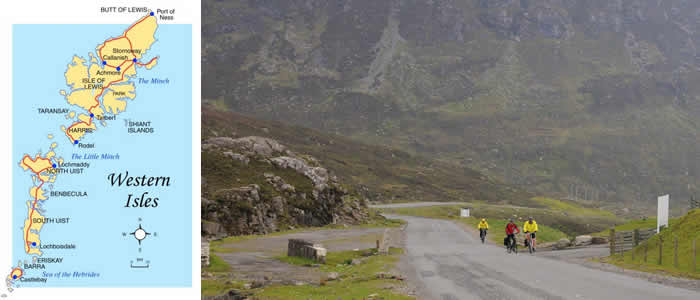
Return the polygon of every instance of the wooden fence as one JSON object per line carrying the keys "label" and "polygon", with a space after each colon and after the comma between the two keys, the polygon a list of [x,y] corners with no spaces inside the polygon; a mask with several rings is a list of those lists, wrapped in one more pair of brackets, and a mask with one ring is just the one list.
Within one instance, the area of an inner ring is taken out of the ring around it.
{"label": "wooden fence", "polygon": [[609,241],[610,245],[610,252],[612,256],[612,254],[621,253],[632,249],[639,245],[643,241],[647,240],[656,234],[656,228],[644,229],[637,229],[633,231],[620,231],[616,232],[614,228],[611,228]]}
{"label": "wooden fence", "polygon": [[[635,231],[626,231],[616,232],[612,227],[610,234],[610,247],[611,255],[618,254],[625,255],[624,252],[631,250],[656,234],[656,228],[633,230]],[[659,265],[663,265],[663,259],[664,243],[671,242],[673,254],[673,265],[677,270],[679,267],[678,257],[679,245],[678,237],[673,237],[672,241],[666,241],[660,237],[658,244],[658,254],[656,249],[649,249],[648,243],[644,243],[642,252],[644,264],[648,262],[648,255],[651,250],[651,256],[658,255],[656,260]],[[691,245],[691,249],[690,272],[697,272],[697,239],[693,239]],[[633,261],[635,253],[633,250],[631,253]]]}
{"label": "wooden fence", "polygon": [[690,199],[690,208],[691,210],[700,208],[700,200],[696,199],[693,195]]}

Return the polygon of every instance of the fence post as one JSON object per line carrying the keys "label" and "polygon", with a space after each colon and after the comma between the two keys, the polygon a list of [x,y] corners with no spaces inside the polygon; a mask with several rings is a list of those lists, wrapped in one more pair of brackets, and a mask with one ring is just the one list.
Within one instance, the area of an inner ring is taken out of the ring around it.
{"label": "fence post", "polygon": [[697,239],[694,239],[693,242],[692,250],[693,254],[692,267],[692,271],[695,272],[697,271],[696,266],[697,252],[696,243]]}
{"label": "fence post", "polygon": [[614,255],[615,253],[615,229],[613,226],[610,230],[610,236],[609,240],[610,250],[610,255]]}
{"label": "fence post", "polygon": [[633,237],[634,245],[635,247],[639,245],[640,238],[640,234],[639,229],[634,229],[634,233]]}
{"label": "fence post", "polygon": [[647,257],[648,243],[645,243],[644,248],[644,263],[648,262],[647,261]]}
{"label": "fence post", "polygon": [[660,265],[662,265],[662,254],[663,244],[663,240],[661,236],[659,236],[659,246],[658,263]]}
{"label": "fence post", "polygon": [[677,268],[678,268],[678,238],[676,237],[674,237],[674,267]]}

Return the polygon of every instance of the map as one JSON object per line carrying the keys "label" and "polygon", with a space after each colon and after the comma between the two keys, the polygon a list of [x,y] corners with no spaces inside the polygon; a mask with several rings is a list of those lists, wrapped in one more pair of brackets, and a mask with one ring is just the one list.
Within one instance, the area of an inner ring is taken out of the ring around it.
{"label": "map", "polygon": [[8,291],[27,287],[190,287],[192,283],[192,137],[192,26],[185,24],[158,24],[167,12],[145,10],[130,25],[81,25],[13,24],[12,109],[12,262],[4,279]]}

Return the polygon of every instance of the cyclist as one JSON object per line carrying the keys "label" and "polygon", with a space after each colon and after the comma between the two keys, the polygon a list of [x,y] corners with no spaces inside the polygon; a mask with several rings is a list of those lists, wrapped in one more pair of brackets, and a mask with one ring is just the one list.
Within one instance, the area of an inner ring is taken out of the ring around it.
{"label": "cyclist", "polygon": [[[509,245],[515,245],[516,241],[515,236],[516,233],[520,233],[520,231],[516,224],[513,221],[513,219],[509,219],[509,223],[506,226],[506,230],[507,240],[509,241]],[[507,247],[509,254],[511,250],[511,247]]]}
{"label": "cyclist", "polygon": [[482,243],[484,243],[485,237],[489,228],[488,223],[487,223],[485,218],[482,218],[480,223],[478,224],[478,228],[480,232],[480,237],[482,241]]}
{"label": "cyclist", "polygon": [[523,226],[523,230],[526,235],[526,239],[528,236],[531,238],[530,240],[532,244],[533,251],[536,251],[536,233],[538,230],[538,226],[536,222],[534,221],[532,217],[529,217],[528,219]]}

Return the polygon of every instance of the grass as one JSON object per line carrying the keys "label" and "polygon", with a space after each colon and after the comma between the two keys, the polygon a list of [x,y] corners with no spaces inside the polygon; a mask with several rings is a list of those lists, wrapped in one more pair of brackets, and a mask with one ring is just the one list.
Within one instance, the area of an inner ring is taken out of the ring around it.
{"label": "grass", "polygon": [[237,289],[239,290],[243,288],[243,283],[235,281],[226,280],[220,279],[205,279],[201,281],[201,292],[202,296],[214,296],[219,295],[223,293],[232,289]]}
{"label": "grass", "polygon": [[[656,228],[657,224],[657,218],[648,218],[644,219],[633,220],[620,225],[615,226],[615,231],[632,231],[636,229],[641,229]],[[610,235],[610,228],[605,230],[591,235],[595,236],[599,236],[606,237]],[[670,224],[674,223],[677,219],[669,219]]]}
{"label": "grass", "polygon": [[[398,260],[402,250],[397,248],[391,248],[389,255],[375,255],[367,256],[362,263],[355,265],[350,264],[353,259],[359,259],[370,253],[374,254],[377,249],[370,249],[359,251],[350,251],[328,252],[326,263],[320,266],[320,270],[324,272],[335,272],[339,274],[340,280],[328,281],[322,281],[320,286],[313,285],[295,286],[275,286],[267,287],[255,294],[254,298],[271,300],[282,299],[364,299],[371,295],[376,294],[375,298],[391,300],[416,299],[411,297],[396,294],[386,287],[397,285],[397,281],[392,279],[383,279],[377,278],[376,273],[390,271]],[[310,265],[313,261],[300,258],[278,257],[279,260],[292,264],[305,266]]]}
{"label": "grass", "polygon": [[207,267],[202,269],[206,272],[217,273],[229,272],[232,270],[231,266],[218,256],[214,253],[210,253],[210,265]]}
{"label": "grass", "polygon": [[[697,239],[696,243],[700,244],[700,209],[696,209],[670,223],[669,227],[637,247],[624,253],[624,255],[617,254],[602,260],[604,262],[611,263],[626,268],[649,272],[659,273],[685,277],[696,279],[700,279],[700,267],[692,271],[692,241]],[[674,263],[674,239],[678,238],[678,266],[676,267]],[[660,237],[663,241],[662,246],[662,259],[660,264],[658,253]],[[646,247],[648,249],[646,262],[644,262],[644,251]]]}
{"label": "grass", "polygon": [[568,212],[570,214],[585,216],[607,217],[612,218],[616,218],[612,212],[600,209],[590,208],[583,207],[572,202],[567,202],[560,200],[543,197],[535,197],[531,199],[536,203],[545,207],[549,209]]}

